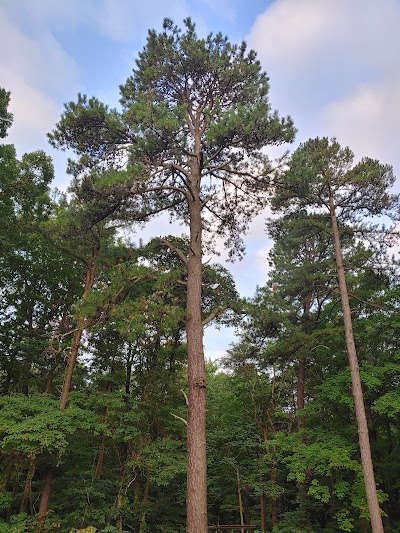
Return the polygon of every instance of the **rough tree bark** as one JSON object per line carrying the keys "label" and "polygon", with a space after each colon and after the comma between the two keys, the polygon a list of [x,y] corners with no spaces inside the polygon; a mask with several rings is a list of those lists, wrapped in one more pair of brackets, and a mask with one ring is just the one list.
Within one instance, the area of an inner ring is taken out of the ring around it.
{"label": "rough tree bark", "polygon": [[187,480],[187,533],[207,533],[207,473],[206,450],[206,380],[203,341],[203,329],[201,311],[202,274],[202,221],[201,214],[202,204],[200,198],[200,168],[198,172],[192,174],[191,184],[193,193],[193,198],[189,199],[190,229],[190,245],[188,263],[187,294],[187,310],[186,325],[188,360],[188,409],[187,432],[188,459]]}
{"label": "rough tree bark", "polygon": [[329,201],[330,215],[332,231],[334,242],[337,274],[343,314],[345,337],[352,383],[352,392],[358,431],[359,445],[367,499],[372,529],[373,533],[383,533],[384,531],[377,494],[371,453],[369,436],[359,369],[357,352],[354,339],[350,306],[342,255],[340,236],[333,197],[332,191],[330,189]]}
{"label": "rough tree bark", "polygon": [[[71,386],[72,378],[81,341],[84,328],[82,324],[74,333],[67,367],[60,399],[60,409],[65,409],[67,402],[68,396]],[[96,267],[95,259],[93,257],[88,266],[86,274],[84,289],[82,300],[86,300],[87,297],[94,284]]]}

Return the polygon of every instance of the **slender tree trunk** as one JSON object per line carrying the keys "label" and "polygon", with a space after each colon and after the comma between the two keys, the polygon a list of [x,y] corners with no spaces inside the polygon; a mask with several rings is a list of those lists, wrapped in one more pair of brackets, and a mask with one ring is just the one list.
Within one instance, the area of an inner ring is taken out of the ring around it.
{"label": "slender tree trunk", "polygon": [[46,377],[44,388],[44,393],[46,394],[50,394],[52,385],[53,383],[55,366],[54,368],[53,365],[52,365]]}
{"label": "slender tree trunk", "polygon": [[[104,462],[105,450],[106,437],[103,433],[100,445],[99,450],[95,471],[93,478],[94,482],[95,481],[99,480],[102,472]],[[108,418],[109,406],[107,406],[103,417],[102,418],[102,423],[106,423]],[[109,382],[107,388],[107,394],[113,393],[113,387],[111,382]],[[112,375],[113,370],[113,366],[112,365],[110,371]]]}
{"label": "slender tree trunk", "polygon": [[[237,485],[238,495],[239,510],[240,516],[240,525],[244,527],[244,518],[243,505],[241,489],[239,468],[236,468]],[[242,527],[241,533],[244,533],[244,528]]]}
{"label": "slender tree trunk", "polygon": [[75,366],[83,332],[83,328],[80,328],[74,332],[72,342],[71,349],[65,374],[63,386],[60,399],[60,404],[59,406],[61,410],[65,409],[67,404],[68,396],[71,386],[72,378]]}
{"label": "slender tree trunk", "polygon": [[[29,396],[29,390],[31,378],[32,370],[32,365],[33,361],[32,359],[32,355],[26,355],[25,360],[23,364],[23,370],[21,374],[25,377],[21,385],[22,392],[25,396]],[[34,326],[34,304],[32,303],[29,307],[27,311],[26,321],[27,323],[27,328],[29,331],[29,336],[33,332]]]}
{"label": "slender tree trunk", "polygon": [[260,511],[261,533],[265,533],[267,529],[267,497],[264,491],[264,483],[262,471],[262,460],[260,456],[259,461],[259,479],[261,496],[260,497]]}
{"label": "slender tree trunk", "polygon": [[118,531],[122,530],[123,521],[122,514],[119,514],[123,505],[124,501],[124,491],[126,471],[126,465],[125,465],[121,474],[119,490],[114,505],[114,510],[116,511],[117,517],[115,526]]}
{"label": "slender tree trunk", "polygon": [[38,515],[38,522],[39,530],[45,519],[46,515],[48,511],[49,500],[50,496],[54,470],[52,466],[46,468],[42,490]]}
{"label": "slender tree trunk", "polygon": [[[278,524],[277,501],[277,500],[276,496],[272,496],[271,499],[271,514],[272,526],[273,528],[277,526]],[[276,482],[277,476],[276,466],[276,462],[274,459],[271,466],[270,477],[270,479],[272,483],[272,486],[274,486]]]}
{"label": "slender tree trunk", "polygon": [[150,468],[146,466],[146,479],[143,496],[141,507],[142,508],[142,512],[140,522],[140,526],[139,533],[145,533],[146,531],[146,523],[147,505],[150,489]]}
{"label": "slender tree trunk", "polygon": [[187,432],[188,461],[187,476],[187,533],[207,533],[207,474],[206,451],[206,384],[203,339],[203,327],[201,314],[202,270],[202,223],[201,214],[202,206],[200,198],[200,171],[198,171],[197,178],[192,174],[192,183],[193,199],[188,200],[190,219],[190,246],[188,262],[186,331],[187,337],[188,363],[188,409]]}
{"label": "slender tree trunk", "polygon": [[[251,521],[250,508],[249,503],[249,499],[248,494],[246,490],[242,491],[243,512],[243,516],[244,524],[245,524],[249,525]],[[245,528],[245,533],[247,533],[247,528]]]}
{"label": "slender tree trunk", "polygon": [[128,463],[132,456],[132,449],[130,443],[127,447],[124,443],[122,452],[124,455],[125,460],[121,472],[119,482],[118,492],[113,506],[113,510],[116,516],[116,521],[115,526],[118,531],[122,530],[123,523],[122,508],[125,500],[126,490],[126,479],[128,472]]}
{"label": "slender tree trunk", "polygon": [[[72,378],[74,370],[84,328],[82,325],[74,333],[72,341],[71,350],[69,357],[60,400],[60,409],[65,409],[67,402],[68,396],[71,386]],[[84,292],[82,298],[85,301],[92,288],[94,283],[96,267],[94,257],[89,264],[87,269],[84,288]]]}
{"label": "slender tree trunk", "polygon": [[373,533],[383,533],[383,526],[377,494],[370,445],[367,422],[362,391],[357,354],[354,338],[352,324],[351,312],[342,256],[340,237],[332,194],[330,194],[330,212],[332,231],[334,239],[337,273],[343,313],[345,337],[352,383],[352,391],[358,431],[359,445],[367,499],[372,529]]}
{"label": "slender tree trunk", "polygon": [[[69,358],[60,399],[59,409],[63,410],[66,408],[68,396],[70,390],[72,378],[84,328],[80,327],[74,332],[73,336]],[[48,509],[52,483],[54,474],[54,468],[50,465],[46,470],[45,475],[40,503],[38,515],[38,525],[41,526],[45,519]],[[95,277],[95,272],[96,266],[94,256],[88,265],[85,280],[84,290],[82,299],[85,300],[93,286]]]}
{"label": "slender tree trunk", "polygon": [[61,359],[61,349],[59,345],[57,348],[53,348],[53,343],[57,342],[57,335],[63,332],[67,329],[67,314],[68,310],[66,307],[60,320],[58,326],[53,333],[52,337],[49,343],[49,348],[52,354],[50,362],[50,367],[44,383],[44,394],[50,394],[53,383],[55,372],[60,363]]}
{"label": "slender tree trunk", "polygon": [[[297,410],[302,411],[305,406],[305,369],[306,361],[304,356],[300,356],[298,364],[297,385]],[[298,427],[299,431],[305,427],[305,418],[302,413],[298,418]]]}
{"label": "slender tree trunk", "polygon": [[[70,354],[63,385],[59,406],[62,411],[66,408],[68,396],[71,384],[72,378],[83,330],[81,329],[74,332]],[[38,523],[39,525],[43,524],[46,515],[48,511],[49,500],[54,473],[54,467],[50,466],[46,469],[38,516]]]}
{"label": "slender tree trunk", "polygon": [[[298,364],[297,379],[297,411],[301,411],[305,406],[305,372],[306,360],[304,356],[300,356]],[[298,483],[298,498],[299,506],[303,507],[306,500],[307,488],[307,475],[306,480]],[[298,429],[299,433],[305,426],[305,416],[302,414],[297,417]],[[304,439],[300,436],[301,440]]]}
{"label": "slender tree trunk", "polygon": [[100,446],[94,475],[94,481],[96,481],[100,479],[103,467],[104,462],[105,448],[105,435],[103,435],[102,438]]}
{"label": "slender tree trunk", "polygon": [[27,504],[29,501],[29,507],[31,515],[33,514],[32,491],[32,481],[34,474],[36,466],[36,457],[32,457],[30,461],[25,484],[23,496],[21,502],[20,509],[20,513],[27,512]]}
{"label": "slender tree trunk", "polygon": [[14,472],[15,468],[15,464],[10,462],[8,462],[4,465],[3,470],[4,471],[0,473],[1,476],[0,481],[0,492],[1,492],[5,491],[8,484],[11,476],[11,472]]}
{"label": "slender tree trunk", "polygon": [[[273,381],[272,402],[272,406],[267,412],[267,416],[269,425],[273,434],[274,438],[276,438],[277,432],[273,419],[272,415],[275,409],[274,399],[275,377],[274,373]],[[272,528],[276,527],[278,525],[277,496],[271,496],[271,512]],[[271,456],[269,461],[270,473],[270,479],[272,487],[276,485],[277,475],[276,461],[275,456]],[[264,435],[264,439],[266,443],[267,440],[267,431],[265,430]],[[276,448],[274,445],[273,449],[273,453],[276,454]]]}

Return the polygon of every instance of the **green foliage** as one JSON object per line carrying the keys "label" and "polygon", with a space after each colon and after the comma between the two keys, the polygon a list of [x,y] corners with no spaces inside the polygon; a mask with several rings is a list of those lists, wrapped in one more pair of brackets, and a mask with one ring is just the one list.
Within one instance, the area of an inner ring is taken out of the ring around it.
{"label": "green foliage", "polygon": [[3,138],[7,136],[7,132],[8,128],[12,125],[13,116],[8,110],[10,99],[10,92],[7,92],[4,88],[0,87],[0,138]]}
{"label": "green foliage", "polygon": [[[265,206],[272,167],[260,149],[294,139],[292,119],[280,119],[268,101],[269,81],[254,53],[218,34],[200,38],[190,18],[181,30],[167,19],[161,32],[151,30],[132,75],[121,88],[121,110],[111,109],[97,99],[79,94],[76,102],[68,103],[58,125],[49,136],[54,147],[73,149],[79,158],[68,163],[73,179],[68,196],[51,197],[52,161],[42,152],[27,153],[18,161],[13,145],[0,145],[0,532],[27,533],[38,529],[35,514],[47,466],[55,467],[49,514],[41,530],[79,533],[125,531],[176,533],[185,530],[186,432],[185,328],[188,239],[168,236],[139,247],[116,239],[116,226],[145,221],[165,208],[187,223],[193,164],[199,164],[199,190],[206,241],[203,254],[215,248],[215,239],[222,236],[233,255],[242,253],[241,236],[252,216]],[[216,263],[203,265],[202,320],[241,326],[240,339],[221,363],[207,364],[207,427],[209,523],[239,523],[239,489],[245,521],[260,526],[263,505],[267,530],[275,533],[361,531],[360,520],[369,520],[357,448],[350,377],[347,367],[330,229],[326,215],[331,188],[337,211],[350,294],[354,328],[381,505],[390,531],[399,529],[400,358],[397,265],[386,257],[385,239],[391,230],[377,226],[378,214],[395,218],[399,198],[387,191],[394,179],[391,167],[366,158],[355,164],[353,152],[326,138],[307,141],[291,156],[272,203],[277,216],[267,224],[273,242],[268,283],[248,302],[241,301],[230,272]],[[67,409],[59,410],[59,398],[73,330],[85,328]],[[0,88],[0,137],[5,137],[13,117],[8,111],[10,93]],[[84,294],[82,284],[93,266],[93,283]]]}
{"label": "green foliage", "polygon": [[[116,147],[124,141],[124,128],[118,113],[115,109],[110,109],[95,98],[88,99],[86,95],[78,94],[77,102],[70,102],[64,106],[65,108],[64,114],[62,119],[58,125],[58,129],[49,134],[49,139],[53,146],[64,149],[69,148],[73,148],[83,153],[87,153],[92,158],[97,158],[102,157],[106,162],[111,162],[116,155]],[[71,127],[79,131],[79,135],[73,135]]]}
{"label": "green foliage", "polygon": [[26,513],[22,513],[15,515],[11,518],[10,522],[6,522],[0,521],[0,533],[24,533],[29,531],[34,524],[34,520],[28,517]]}
{"label": "green foliage", "polygon": [[347,147],[343,149],[335,139],[330,140],[326,138],[311,139],[301,145],[290,158],[288,168],[281,186],[277,191],[272,203],[275,210],[284,209],[286,213],[293,213],[306,209],[317,214],[318,210],[329,211],[329,199],[332,195],[337,216],[340,222],[357,226],[363,225],[365,229],[374,230],[375,236],[377,227],[364,217],[381,216],[385,215],[396,221],[397,215],[398,195],[391,194],[389,191],[395,180],[392,167],[388,165],[382,165],[376,160],[364,158],[358,163],[354,165],[354,153]]}
{"label": "green foliage", "polygon": [[[145,48],[139,55],[133,74],[121,88],[122,112],[110,109],[95,98],[78,95],[77,101],[67,104],[61,119],[49,137],[54,146],[62,149],[72,148],[80,159],[70,165],[70,171],[84,183],[96,181],[99,172],[108,174],[106,190],[90,185],[92,196],[101,202],[101,194],[112,195],[109,212],[114,212],[118,219],[137,218],[131,206],[138,206],[142,218],[166,209],[177,219],[188,221],[187,202],[194,190],[190,183],[195,146],[201,157],[199,191],[204,216],[202,222],[208,246],[215,250],[215,236],[222,236],[233,255],[242,253],[241,233],[246,229],[250,220],[266,203],[265,189],[269,183],[271,166],[261,150],[265,145],[274,145],[292,141],[295,132],[291,118],[282,119],[271,108],[268,98],[269,84],[254,51],[247,52],[245,44],[233,45],[220,34],[199,38],[191,19],[186,19],[183,31],[166,18],[162,33],[150,30]],[[123,172],[109,171],[121,167],[122,147],[130,153],[130,159]],[[114,192],[109,188],[112,183],[116,186]]]}
{"label": "green foliage", "polygon": [[10,397],[0,397],[1,414],[0,419],[1,451],[3,455],[16,457],[20,454],[27,457],[45,454],[62,457],[68,446],[68,436],[83,430],[93,431],[99,431],[97,419],[94,414],[74,406],[68,408],[65,412],[61,412],[56,401],[51,399],[44,395],[39,395],[28,397],[14,395]]}
{"label": "green foliage", "polygon": [[346,509],[344,509],[336,513],[336,518],[341,531],[346,531],[348,532],[353,531],[354,527],[354,521],[353,519],[349,517],[350,512]]}

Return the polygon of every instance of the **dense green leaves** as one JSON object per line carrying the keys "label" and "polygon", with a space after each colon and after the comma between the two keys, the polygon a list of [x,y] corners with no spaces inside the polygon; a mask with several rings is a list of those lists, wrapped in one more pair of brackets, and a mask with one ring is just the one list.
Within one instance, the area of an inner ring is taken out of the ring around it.
{"label": "dense green leaves", "polygon": [[[0,145],[0,532],[37,531],[36,516],[46,471],[55,468],[50,510],[41,530],[67,532],[111,531],[176,533],[185,531],[187,399],[185,322],[190,242],[186,237],[159,236],[143,247],[120,239],[118,229],[168,209],[172,217],[188,223],[190,201],[200,201],[205,252],[219,248],[222,238],[234,256],[242,254],[242,235],[252,217],[266,205],[273,169],[262,148],[292,141],[295,132],[291,118],[280,118],[268,102],[269,81],[254,53],[218,34],[199,37],[190,18],[181,30],[167,19],[161,32],[151,30],[131,76],[121,88],[121,109],[112,109],[95,98],[82,95],[66,105],[62,117],[49,138],[54,147],[73,150],[78,158],[68,163],[72,181],[67,195],[51,195],[53,168],[50,158],[40,150],[17,158],[13,145]],[[286,172],[276,171],[272,204],[275,217],[266,224],[273,242],[268,281],[249,302],[239,298],[231,272],[219,264],[203,264],[200,323],[238,326],[238,341],[221,361],[207,364],[208,523],[249,523],[273,533],[367,531],[369,519],[357,446],[357,437],[328,213],[334,208],[338,217],[373,458],[386,531],[399,530],[400,358],[398,264],[388,258],[387,245],[396,233],[386,226],[398,218],[398,197],[389,191],[394,181],[392,168],[366,157],[357,163],[352,152],[332,140],[318,138],[305,142],[288,158]],[[83,331],[66,410],[58,407],[75,331]],[[8,111],[10,93],[0,88],[0,137],[4,138],[14,118]]]}
{"label": "dense green leaves", "polygon": [[6,137],[8,128],[12,125],[13,116],[8,110],[10,99],[10,92],[7,92],[4,88],[0,87],[0,138]]}

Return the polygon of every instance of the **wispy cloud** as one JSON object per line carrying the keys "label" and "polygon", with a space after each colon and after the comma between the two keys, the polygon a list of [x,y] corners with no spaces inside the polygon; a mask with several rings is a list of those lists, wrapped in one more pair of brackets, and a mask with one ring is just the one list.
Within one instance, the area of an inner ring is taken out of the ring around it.
{"label": "wispy cloud", "polygon": [[346,0],[276,0],[256,21],[248,39],[251,46],[258,50],[261,59],[271,77],[271,92],[272,102],[282,112],[292,114],[299,129],[299,140],[318,135],[337,136],[340,142],[347,144],[356,151],[358,156],[367,155],[384,158],[388,163],[400,164],[394,133],[399,116],[400,62],[397,55],[400,45],[400,3],[396,0],[355,0],[350,2]]}
{"label": "wispy cloud", "polygon": [[325,108],[323,118],[329,132],[335,135],[344,143],[349,145],[358,155],[366,155],[380,159],[384,162],[388,162],[400,169],[400,158],[398,136],[398,132],[400,120],[400,71],[392,77],[388,77],[374,83],[363,83],[358,85],[342,99],[334,101]]}
{"label": "wispy cloud", "polygon": [[11,92],[11,101],[10,108],[14,115],[14,122],[7,141],[15,144],[20,155],[24,152],[40,148],[48,150],[46,134],[54,125],[60,115],[62,108],[61,102],[69,86],[70,91],[76,84],[78,77],[78,68],[74,60],[65,52],[52,33],[47,29],[31,24],[29,33],[25,28],[24,20],[16,17],[14,12],[6,9],[7,3],[0,8],[0,32],[4,43],[0,52],[0,70],[2,74],[1,85]]}

